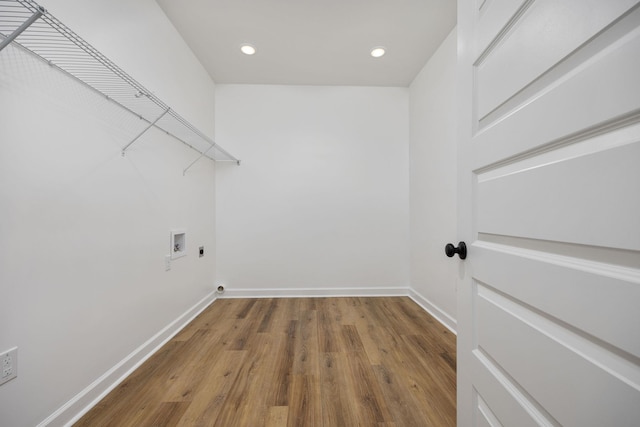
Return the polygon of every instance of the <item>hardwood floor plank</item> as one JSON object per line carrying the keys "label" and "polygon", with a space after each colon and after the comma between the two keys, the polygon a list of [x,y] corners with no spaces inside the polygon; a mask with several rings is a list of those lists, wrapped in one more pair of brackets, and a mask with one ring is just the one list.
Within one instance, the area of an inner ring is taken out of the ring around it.
{"label": "hardwood floor plank", "polygon": [[421,410],[418,403],[411,394],[407,392],[406,385],[400,375],[383,365],[378,365],[373,367],[378,381],[381,385],[382,392],[387,402],[393,418],[401,425],[406,426],[416,426],[421,425]]}
{"label": "hardwood floor plank", "polygon": [[[176,342],[169,342],[164,346],[103,399],[78,421],[73,425],[78,426],[102,426],[106,427],[117,426],[123,424],[120,419],[117,415],[127,410],[139,395],[144,394],[144,389],[147,384],[147,379],[155,376],[166,365],[172,354],[178,351],[180,344]],[[124,417],[122,421],[127,421]]]}
{"label": "hardwood floor plank", "polygon": [[[434,425],[455,426],[455,417],[450,414],[455,411],[456,405],[455,397],[456,383],[455,373],[447,363],[436,353],[427,353],[418,350],[419,346],[414,345],[410,342],[403,341],[402,352],[408,356],[406,360],[410,360],[414,363],[407,364],[413,372],[408,372],[409,379],[414,382],[415,386],[410,388],[413,394],[421,400],[424,406],[432,410],[428,411],[434,420]],[[414,372],[421,372],[420,378]]]}
{"label": "hardwood floor plank", "polygon": [[344,426],[354,426],[358,425],[358,418],[352,404],[353,396],[355,395],[354,386],[349,382],[348,367],[345,353],[335,352],[322,353],[320,365],[320,383],[322,415],[323,427]]}
{"label": "hardwood floor plank", "polygon": [[322,353],[339,351],[340,347],[340,343],[338,340],[339,328],[337,328],[341,319],[341,316],[337,308],[337,299],[333,298],[320,298],[317,303],[318,311],[318,350]]}
{"label": "hardwood floor plank", "polygon": [[407,297],[367,298],[227,299],[217,300],[75,424],[79,426],[244,426],[259,427],[354,426],[394,427],[407,426],[455,426],[456,369],[455,336]]}
{"label": "hardwood floor plank", "polygon": [[349,352],[347,356],[348,372],[354,387],[353,405],[358,411],[360,425],[373,425],[380,422],[385,422],[394,421],[388,409],[386,402],[371,366],[364,352]]}
{"label": "hardwood floor plank", "polygon": [[362,298],[360,308],[364,316],[370,323],[380,327],[387,327],[389,319],[384,315],[383,311],[379,308],[380,302],[378,298]]}
{"label": "hardwood floor plank", "polygon": [[286,426],[288,421],[288,414],[289,408],[286,406],[274,406],[268,408],[267,415],[265,422],[265,427],[279,427]]}
{"label": "hardwood floor plank", "polygon": [[315,310],[308,310],[301,314],[298,323],[298,334],[295,341],[294,348],[294,358],[291,373],[299,375],[313,375],[317,377],[318,373],[318,331],[317,314]]}
{"label": "hardwood floor plank", "polygon": [[278,299],[272,298],[274,299],[269,299],[265,300],[269,303],[269,305],[262,318],[257,332],[259,333],[268,332],[272,332],[273,321],[274,315],[278,307]]}
{"label": "hardwood floor plank", "polygon": [[223,351],[211,366],[193,397],[191,404],[177,425],[186,427],[189,426],[212,426],[227,403],[229,391],[233,386],[242,368],[246,355],[246,351]]}
{"label": "hardwood floor plank", "polygon": [[213,346],[209,343],[213,341],[212,332],[209,330],[198,330],[182,347],[180,353],[181,357],[175,360],[175,369],[169,372],[169,377],[164,385],[164,393],[162,399],[170,402],[191,400],[194,393],[199,387],[210,364],[215,361],[222,350],[222,346]]}
{"label": "hardwood floor plank", "polygon": [[361,302],[358,298],[352,297],[346,297],[344,298],[337,298],[338,305],[338,309],[340,312],[340,323],[343,325],[354,325],[359,317],[359,309]]}
{"label": "hardwood floor plank", "polygon": [[225,405],[216,420],[215,426],[249,425],[259,425],[263,424],[267,411],[266,394],[269,390],[265,388],[269,365],[268,356],[272,350],[271,335],[264,334],[257,334],[252,342],[252,346],[248,351],[238,374],[227,396],[227,401],[234,403]]}
{"label": "hardwood floor plank", "polygon": [[269,400],[270,406],[289,406],[289,388],[291,379],[293,362],[295,358],[294,352],[296,337],[296,331],[298,324],[298,320],[290,320],[288,329],[286,334],[279,334],[279,345],[277,351],[278,357],[274,372],[273,383],[273,389],[272,399]]}
{"label": "hardwood floor plank", "polygon": [[246,299],[248,300],[244,300],[244,302],[240,310],[237,314],[236,317],[240,319],[245,319],[257,301],[257,299]]}
{"label": "hardwood floor plank", "polygon": [[209,307],[212,308],[215,304],[216,309],[214,310],[208,309],[204,310],[181,331],[174,337],[172,341],[187,341],[197,330],[204,329],[212,329],[221,319],[225,318],[226,314],[230,307],[234,304],[233,300],[217,300]]}
{"label": "hardwood floor plank", "polygon": [[140,424],[140,426],[158,427],[171,426],[175,426],[186,411],[190,403],[188,402],[183,401],[179,402],[163,402],[158,405],[158,408],[152,416],[149,422]]}
{"label": "hardwood floor plank", "polygon": [[284,310],[283,313],[286,319],[290,320],[299,320],[301,298],[288,298],[283,300],[284,304],[283,305]]}
{"label": "hardwood floor plank", "polygon": [[342,351],[353,352],[364,352],[364,347],[357,328],[353,325],[349,324],[350,325],[342,325],[341,330],[341,335],[343,340],[344,350]]}
{"label": "hardwood floor plank", "polygon": [[[386,334],[383,339],[388,343],[387,350],[384,354],[383,363],[404,381],[410,394],[418,403],[424,413],[425,426],[455,426],[455,380],[451,388],[439,371],[444,367],[440,359],[435,353],[423,354],[427,359],[423,361],[412,346],[406,344],[403,336],[398,336],[390,329],[386,329]],[[444,369],[450,370],[448,366]],[[450,401],[454,402],[452,407]]]}
{"label": "hardwood floor plank", "polygon": [[367,299],[364,299],[360,307],[361,312],[359,317],[356,321],[355,325],[363,347],[366,353],[368,358],[372,365],[380,365],[380,352],[376,329],[380,327],[373,318],[367,315],[368,311],[367,305],[368,305]]}
{"label": "hardwood floor plank", "polygon": [[320,395],[318,386],[315,375],[293,375],[290,391],[289,400],[289,410],[287,426],[292,427],[306,426],[311,427],[322,426]]}

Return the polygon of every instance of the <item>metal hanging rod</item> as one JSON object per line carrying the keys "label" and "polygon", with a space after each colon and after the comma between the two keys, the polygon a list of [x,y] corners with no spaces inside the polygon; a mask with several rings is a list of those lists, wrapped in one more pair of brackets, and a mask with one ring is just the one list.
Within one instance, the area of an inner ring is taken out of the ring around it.
{"label": "metal hanging rod", "polygon": [[62,71],[146,122],[148,127],[123,148],[123,153],[151,127],[156,127],[199,153],[199,157],[183,171],[185,172],[197,161],[203,157],[216,161],[232,161],[239,165],[240,161],[217,144],[114,63],[35,2],[31,0],[0,0],[0,51],[12,43],[35,55],[50,65]]}

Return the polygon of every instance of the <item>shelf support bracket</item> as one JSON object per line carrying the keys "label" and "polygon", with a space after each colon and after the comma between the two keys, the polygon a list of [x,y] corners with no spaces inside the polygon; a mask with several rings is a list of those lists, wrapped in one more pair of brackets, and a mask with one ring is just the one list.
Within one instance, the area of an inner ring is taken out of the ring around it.
{"label": "shelf support bracket", "polygon": [[165,111],[152,122],[143,130],[130,142],[122,149],[122,155],[124,158],[126,150],[137,140],[152,127],[163,117],[171,110],[168,107]]}
{"label": "shelf support bracket", "polygon": [[209,150],[210,150],[215,147],[215,145],[211,145],[208,149],[201,153],[199,157],[198,157],[183,170],[183,176],[185,176],[187,171],[197,162],[209,152]]}
{"label": "shelf support bracket", "polygon": [[[217,145],[213,145],[208,148],[208,149],[201,153],[199,157],[198,157],[190,164],[183,171],[183,176],[186,176],[186,172],[197,162],[208,153],[210,149],[217,147],[220,151],[220,147],[215,146]],[[234,161],[239,167],[241,161],[239,160],[234,160]]]}
{"label": "shelf support bracket", "polygon": [[30,26],[38,19],[44,14],[46,13],[46,9],[41,6],[37,6],[37,11],[24,22],[0,43],[0,51],[1,51]]}

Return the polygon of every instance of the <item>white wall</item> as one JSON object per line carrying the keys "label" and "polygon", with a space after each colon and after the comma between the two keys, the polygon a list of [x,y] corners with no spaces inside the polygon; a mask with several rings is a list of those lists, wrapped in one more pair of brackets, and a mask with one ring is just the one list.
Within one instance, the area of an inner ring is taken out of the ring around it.
{"label": "white wall", "polygon": [[226,85],[216,85],[216,139],[243,160],[240,167],[219,165],[217,171],[217,281],[226,284],[228,293],[233,295],[318,294],[379,293],[408,286],[409,272],[408,125],[408,88],[398,88]]}
{"label": "white wall", "polygon": [[455,94],[456,58],[456,29],[454,29],[418,75],[410,86],[410,182],[411,250],[411,285],[413,296],[448,326],[455,330],[456,304],[457,262],[446,258],[443,250],[446,243],[451,242],[457,245],[457,195],[457,158]]}
{"label": "white wall", "polygon": [[[213,291],[215,268],[215,169],[210,161],[200,161],[184,177],[181,172],[198,154],[164,134],[152,129],[121,158],[120,151],[142,126],[141,122],[46,65],[10,46],[0,53],[0,321],[0,352],[18,345],[18,378],[0,387],[0,425],[16,427],[36,425]],[[188,50],[154,1],[103,0],[90,2],[53,0],[41,2],[55,15],[119,63],[127,71],[207,133],[213,135],[213,82]],[[164,271],[164,256],[169,253],[169,229],[187,228],[189,256],[174,261],[172,271]],[[206,256],[198,259],[196,252],[199,245],[206,246]],[[64,420],[64,416],[53,421],[55,426]]]}

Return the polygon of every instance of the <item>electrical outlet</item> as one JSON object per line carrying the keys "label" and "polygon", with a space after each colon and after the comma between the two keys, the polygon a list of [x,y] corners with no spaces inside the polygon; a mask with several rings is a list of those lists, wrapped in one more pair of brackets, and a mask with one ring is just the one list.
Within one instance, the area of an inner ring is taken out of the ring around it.
{"label": "electrical outlet", "polygon": [[1,385],[17,377],[17,347],[13,348],[0,354],[1,367],[0,374],[0,385]]}
{"label": "electrical outlet", "polygon": [[171,270],[171,255],[166,255],[165,258],[165,271],[167,271]]}

